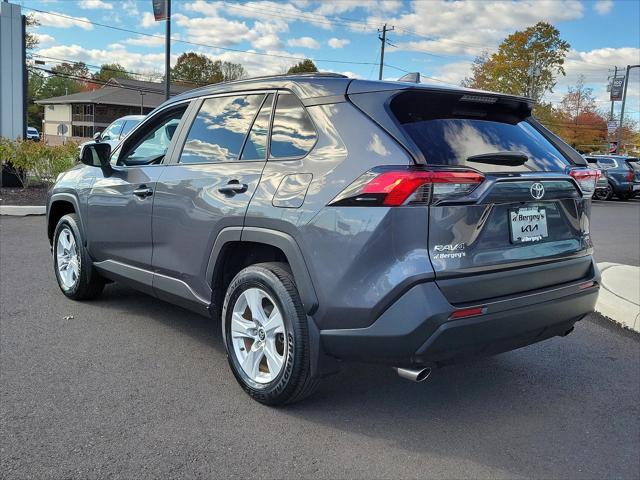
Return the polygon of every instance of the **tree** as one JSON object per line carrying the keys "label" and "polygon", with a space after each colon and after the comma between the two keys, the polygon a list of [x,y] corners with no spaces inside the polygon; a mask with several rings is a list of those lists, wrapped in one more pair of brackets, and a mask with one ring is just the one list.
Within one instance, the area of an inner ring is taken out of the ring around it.
{"label": "tree", "polygon": [[38,46],[39,40],[34,34],[29,31],[31,27],[36,27],[40,25],[35,16],[31,13],[27,15],[25,20],[27,29],[25,36],[25,41],[27,53],[29,53]]}
{"label": "tree", "polygon": [[568,88],[568,92],[562,99],[558,109],[561,119],[560,136],[573,147],[583,152],[589,152],[600,149],[607,142],[607,123],[604,115],[598,112],[593,94],[593,89],[584,86],[584,77],[580,76],[575,86]]}
{"label": "tree", "polygon": [[288,69],[287,74],[292,74],[310,72],[318,72],[317,67],[311,59],[305,59],[292,66]]}
{"label": "tree", "polygon": [[35,100],[42,98],[41,93],[46,80],[43,74],[39,71],[29,68],[28,73],[27,108],[27,125],[40,129],[44,115],[42,106],[35,104]]}
{"label": "tree", "polygon": [[125,69],[123,66],[118,63],[113,63],[111,64],[102,64],[99,71],[93,74],[93,79],[102,82],[107,82],[112,78],[131,79],[132,77]]}
{"label": "tree", "polygon": [[242,65],[230,62],[217,60],[215,61],[204,55],[193,52],[187,52],[180,55],[175,65],[171,71],[171,76],[172,82],[185,83],[191,83],[197,85],[205,85],[240,79],[246,76],[246,71]]}
{"label": "tree", "polygon": [[517,31],[505,38],[499,46],[497,51],[491,54],[485,53],[477,57],[472,67],[472,75],[463,81],[463,85],[468,87],[501,92],[511,94],[528,96],[539,101],[547,91],[551,91],[556,83],[555,79],[557,75],[565,75],[564,66],[564,61],[570,47],[569,43],[560,38],[560,33],[554,26],[544,22],[539,22],[533,26],[527,28],[523,31]]}

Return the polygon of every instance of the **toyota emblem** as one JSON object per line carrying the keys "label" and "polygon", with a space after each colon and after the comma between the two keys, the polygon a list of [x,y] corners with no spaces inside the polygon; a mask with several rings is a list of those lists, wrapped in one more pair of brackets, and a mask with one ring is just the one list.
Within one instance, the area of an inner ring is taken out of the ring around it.
{"label": "toyota emblem", "polygon": [[538,200],[542,199],[545,193],[544,187],[541,183],[537,182],[531,185],[530,189],[530,193],[533,198],[537,200]]}

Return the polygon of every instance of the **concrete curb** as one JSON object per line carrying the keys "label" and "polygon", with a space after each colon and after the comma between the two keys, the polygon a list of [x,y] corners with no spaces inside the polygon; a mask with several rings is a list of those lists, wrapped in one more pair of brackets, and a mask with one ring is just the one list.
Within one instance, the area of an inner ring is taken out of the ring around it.
{"label": "concrete curb", "polygon": [[46,206],[24,206],[2,205],[0,208],[0,215],[16,216],[39,215],[44,215],[46,212]]}
{"label": "concrete curb", "polygon": [[597,264],[602,274],[600,294],[595,308],[597,312],[628,329],[640,332],[640,267],[605,262]]}

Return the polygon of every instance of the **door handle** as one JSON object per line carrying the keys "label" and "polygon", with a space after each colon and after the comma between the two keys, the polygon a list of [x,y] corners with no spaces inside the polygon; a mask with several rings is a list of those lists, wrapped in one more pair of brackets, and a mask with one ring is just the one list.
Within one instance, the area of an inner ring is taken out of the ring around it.
{"label": "door handle", "polygon": [[146,185],[141,185],[141,186],[133,191],[133,194],[143,199],[152,195],[153,194],[153,190],[152,189],[145,186]]}
{"label": "door handle", "polygon": [[246,184],[242,184],[235,180],[230,180],[227,185],[219,188],[218,191],[226,195],[234,195],[239,193],[243,193],[247,191],[248,187]]}

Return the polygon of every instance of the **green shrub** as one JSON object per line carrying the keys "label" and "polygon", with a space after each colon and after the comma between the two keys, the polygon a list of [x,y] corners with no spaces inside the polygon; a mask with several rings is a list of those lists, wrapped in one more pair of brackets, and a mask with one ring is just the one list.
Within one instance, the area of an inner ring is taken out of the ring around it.
{"label": "green shrub", "polygon": [[26,141],[22,140],[13,141],[0,137],[0,160],[3,168],[7,168],[16,173],[25,189],[33,184],[52,184],[58,175],[72,167],[76,162],[78,147],[77,143],[69,141],[63,145],[50,146],[42,142]]}

